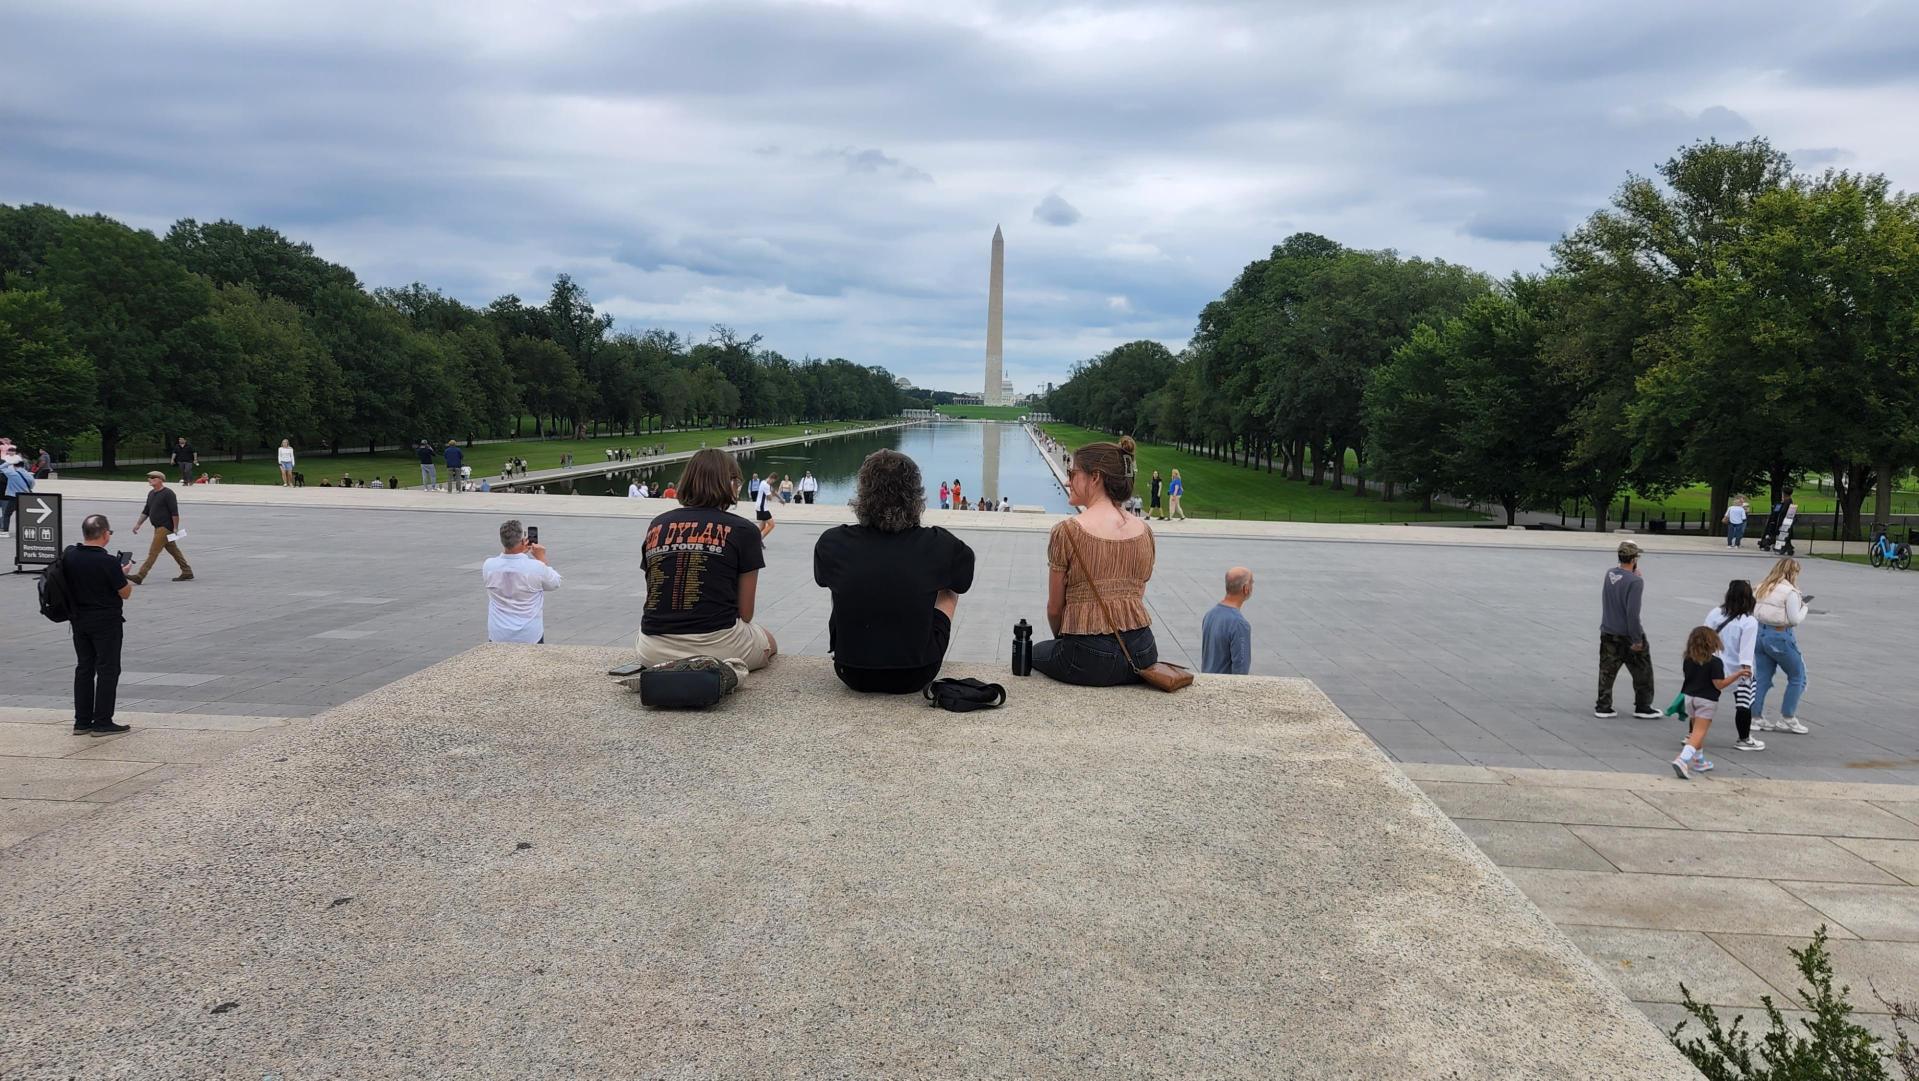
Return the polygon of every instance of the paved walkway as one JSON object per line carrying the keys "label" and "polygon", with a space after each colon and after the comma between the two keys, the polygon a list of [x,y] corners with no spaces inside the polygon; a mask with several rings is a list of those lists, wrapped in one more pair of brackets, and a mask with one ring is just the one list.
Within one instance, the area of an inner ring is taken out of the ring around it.
{"label": "paved walkway", "polygon": [[[1148,596],[1163,654],[1196,661],[1199,618],[1218,596],[1222,569],[1237,562],[1254,568],[1255,673],[1310,677],[1398,761],[1661,773],[1679,738],[1675,722],[1591,718],[1598,582],[1616,538],[1487,530],[1194,522],[1157,525],[1161,556]],[[125,710],[305,717],[453,654],[484,638],[484,604],[476,569],[495,549],[496,522],[510,515],[540,526],[568,585],[550,600],[548,634],[554,643],[616,645],[631,642],[644,590],[636,569],[643,522],[667,504],[611,498],[220,488],[196,488],[184,499],[197,581],[171,584],[164,563],[129,606],[128,669],[167,675],[122,688]],[[1806,564],[1815,615],[1801,636],[1813,673],[1803,710],[1812,736],[1771,735],[1767,752],[1732,752],[1730,725],[1716,726],[1710,745],[1725,775],[1919,783],[1919,748],[1908,673],[1887,661],[1887,643],[1904,641],[1919,592],[1919,576],[1819,561]],[[1045,514],[928,513],[976,547],[980,573],[956,620],[952,659],[1003,663],[1015,620],[1043,624]],[[1734,575],[1758,578],[1767,558],[1698,539],[1649,539],[1647,616],[1662,688],[1676,688],[1679,645]],[[761,617],[789,652],[823,654],[828,596],[811,583],[811,544],[846,509],[782,507],[760,590]],[[0,606],[13,613],[0,705],[60,708],[69,702],[71,651],[64,628],[33,617],[31,578],[0,575]],[[139,486],[62,481],[71,526],[84,511],[104,509],[125,527]]]}
{"label": "paved walkway", "polygon": [[[497,472],[482,472],[476,465],[472,482],[477,485],[481,479],[489,480],[492,487],[502,490],[537,486],[548,482],[595,476],[612,472],[661,466],[690,459],[701,447],[623,460],[591,459],[568,466],[532,470],[505,479]],[[727,430],[715,429],[712,448],[736,452],[753,451],[872,433],[924,423],[914,420],[841,428],[796,436],[769,439],[745,445],[726,446]],[[642,445],[655,434],[631,437]],[[414,491],[426,491],[422,485],[406,485]],[[752,435],[750,428],[734,434]]]}
{"label": "paved walkway", "polygon": [[1642,1010],[1666,1030],[1682,1018],[1680,983],[1724,1014],[1748,1013],[1747,1027],[1765,1028],[1761,997],[1769,996],[1793,1018],[1802,982],[1789,949],[1802,948],[1821,925],[1828,929],[1837,985],[1851,985],[1853,1002],[1871,1028],[1891,1036],[1887,1007],[1873,995],[1919,1004],[1919,786],[1704,778],[1688,785],[1647,775],[1405,764],[1402,768]]}

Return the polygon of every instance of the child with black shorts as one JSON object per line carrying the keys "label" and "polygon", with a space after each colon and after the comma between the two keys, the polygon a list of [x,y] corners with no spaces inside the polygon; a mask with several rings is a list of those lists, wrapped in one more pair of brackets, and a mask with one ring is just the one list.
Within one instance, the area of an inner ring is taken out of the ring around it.
{"label": "child with black shorts", "polygon": [[1692,774],[1710,771],[1715,765],[1703,756],[1703,743],[1715,713],[1721,692],[1750,672],[1743,667],[1729,675],[1718,654],[1723,646],[1718,635],[1711,627],[1698,626],[1689,634],[1682,666],[1683,675],[1682,692],[1690,732],[1678,756],[1671,764],[1679,780],[1690,780]]}

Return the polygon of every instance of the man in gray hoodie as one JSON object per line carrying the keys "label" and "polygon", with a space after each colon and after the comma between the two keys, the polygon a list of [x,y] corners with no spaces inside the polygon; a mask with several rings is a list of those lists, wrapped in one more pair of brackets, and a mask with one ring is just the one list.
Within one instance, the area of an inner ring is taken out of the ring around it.
{"label": "man in gray hoodie", "polygon": [[1617,551],[1618,566],[1607,571],[1602,587],[1602,611],[1599,676],[1594,716],[1603,719],[1617,717],[1612,705],[1613,690],[1620,666],[1626,667],[1632,682],[1635,702],[1633,716],[1643,719],[1656,719],[1663,715],[1654,708],[1654,674],[1641,619],[1641,609],[1644,581],[1637,568],[1641,552],[1637,544],[1627,541],[1620,544]]}

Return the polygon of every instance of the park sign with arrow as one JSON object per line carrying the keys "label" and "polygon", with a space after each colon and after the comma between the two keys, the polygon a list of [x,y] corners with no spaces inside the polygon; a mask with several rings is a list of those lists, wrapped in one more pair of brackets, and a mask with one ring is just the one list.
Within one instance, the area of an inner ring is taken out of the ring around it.
{"label": "park sign with arrow", "polygon": [[17,496],[15,531],[16,552],[15,556],[16,574],[23,567],[52,565],[64,549],[61,497],[58,493],[40,493],[26,492]]}

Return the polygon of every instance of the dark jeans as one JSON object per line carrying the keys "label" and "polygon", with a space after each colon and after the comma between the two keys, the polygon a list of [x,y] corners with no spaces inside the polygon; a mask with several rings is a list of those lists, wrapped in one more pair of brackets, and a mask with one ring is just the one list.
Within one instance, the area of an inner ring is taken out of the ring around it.
{"label": "dark jeans", "polygon": [[1625,666],[1631,678],[1636,711],[1646,712],[1651,710],[1654,696],[1654,677],[1649,645],[1637,650],[1632,648],[1632,641],[1628,636],[1601,633],[1600,660],[1595,711],[1603,712],[1612,710],[1613,689],[1620,667]]}
{"label": "dark jeans", "polygon": [[113,722],[118,680],[120,676],[124,624],[118,621],[94,627],[74,625],[71,630],[77,660],[74,680],[75,724],[82,727]]}
{"label": "dark jeans", "polygon": [[0,496],[0,532],[10,531],[17,503],[17,496]]}
{"label": "dark jeans", "polygon": [[1746,528],[1746,523],[1742,522],[1735,524],[1728,524],[1727,541],[1729,547],[1740,547]]}
{"label": "dark jeans", "polygon": [[[1066,635],[1033,644],[1032,668],[1060,682],[1088,686],[1114,686],[1137,682],[1139,678],[1111,634]],[[1157,650],[1151,627],[1122,632],[1134,664],[1143,669],[1157,662]]]}

